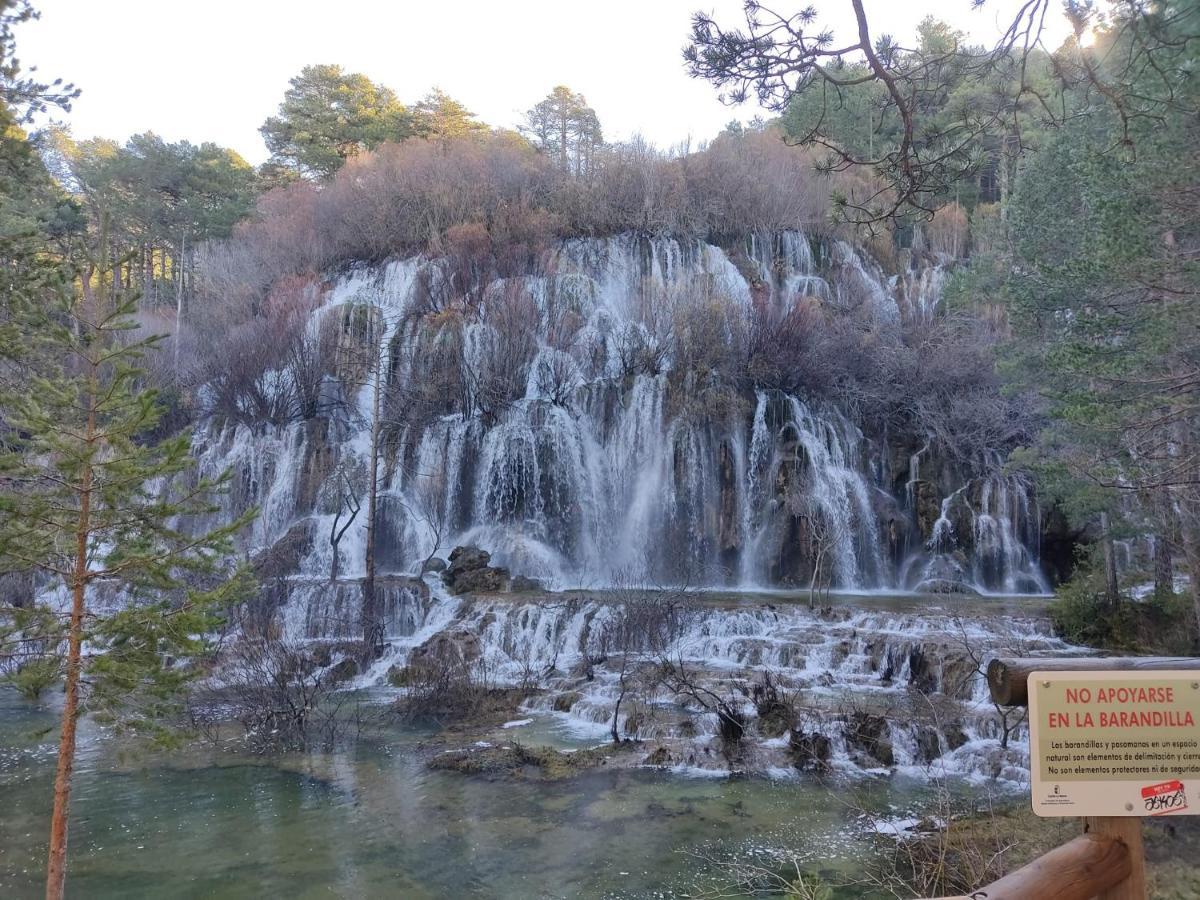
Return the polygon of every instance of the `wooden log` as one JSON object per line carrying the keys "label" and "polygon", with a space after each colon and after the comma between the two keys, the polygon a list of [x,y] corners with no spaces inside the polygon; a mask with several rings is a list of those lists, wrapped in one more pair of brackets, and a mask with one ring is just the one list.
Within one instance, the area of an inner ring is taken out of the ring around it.
{"label": "wooden log", "polygon": [[1095,834],[1085,834],[1052,850],[1020,869],[987,886],[955,900],[1090,900],[1095,897],[1116,898],[1126,896],[1105,893],[1129,878],[1132,868],[1129,849],[1120,840]]}
{"label": "wooden log", "polygon": [[1027,680],[1030,673],[1037,671],[1107,671],[1200,670],[1200,657],[1028,657],[1024,658],[993,658],[988,665],[987,678],[993,702],[1003,706],[1025,706],[1028,702]]}
{"label": "wooden log", "polygon": [[1126,847],[1131,865],[1130,875],[1122,881],[1097,895],[1097,900],[1145,900],[1146,894],[1142,818],[1131,817],[1087,817],[1083,820],[1086,835],[1116,839]]}

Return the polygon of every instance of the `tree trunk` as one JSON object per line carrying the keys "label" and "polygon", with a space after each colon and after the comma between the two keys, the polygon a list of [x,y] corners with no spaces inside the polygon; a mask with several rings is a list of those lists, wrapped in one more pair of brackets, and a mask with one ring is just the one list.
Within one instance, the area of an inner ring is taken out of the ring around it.
{"label": "tree trunk", "polygon": [[1100,517],[1101,539],[1104,559],[1105,581],[1105,596],[1110,606],[1115,609],[1119,602],[1119,591],[1115,550],[1113,543],[1110,526],[1110,521],[1107,512],[1101,512]]}
{"label": "tree trunk", "polygon": [[380,428],[382,367],[380,357],[383,350],[372,342],[374,348],[371,429],[370,462],[365,559],[365,575],[363,583],[362,623],[363,627],[363,657],[365,661],[376,658],[378,650],[382,644],[382,627],[379,616],[375,584],[375,548]]}
{"label": "tree trunk", "polygon": [[60,900],[64,896],[70,791],[76,748],[76,733],[81,662],[82,628],[88,579],[88,551],[93,473],[91,463],[91,452],[96,440],[96,402],[98,393],[93,362],[92,377],[89,381],[88,412],[79,494],[80,503],[76,533],[75,558],[72,579],[72,607],[69,632],[64,705],[54,790],[54,797],[46,885],[46,900]]}
{"label": "tree trunk", "polygon": [[1160,598],[1169,596],[1174,593],[1174,568],[1172,551],[1169,539],[1163,533],[1155,537],[1154,550],[1155,593]]}
{"label": "tree trunk", "polygon": [[1006,221],[1010,188],[1010,178],[1008,144],[1008,135],[1004,134],[1001,139],[999,152],[997,178],[1000,196],[1000,215],[1001,221]]}
{"label": "tree trunk", "polygon": [[143,286],[142,295],[144,302],[149,303],[151,300],[154,276],[153,255],[153,249],[148,245],[143,245],[142,250]]}
{"label": "tree trunk", "polygon": [[183,264],[186,257],[186,233],[181,238],[179,265],[175,267],[179,270],[176,274],[176,319],[173,346],[173,361],[176,374],[178,375],[180,348],[182,341],[183,324],[184,284],[184,273],[187,266]]}

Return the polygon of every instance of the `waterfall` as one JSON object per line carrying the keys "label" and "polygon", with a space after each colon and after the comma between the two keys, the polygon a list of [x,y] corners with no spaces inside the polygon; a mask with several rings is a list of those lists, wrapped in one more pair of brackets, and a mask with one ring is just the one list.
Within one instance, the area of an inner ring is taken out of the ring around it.
{"label": "waterfall", "polygon": [[[385,389],[398,395],[400,422],[384,422],[388,440],[379,500],[380,573],[414,574],[425,559],[473,542],[492,553],[495,563],[558,588],[626,583],[801,589],[818,580],[839,590],[951,589],[1043,593],[1048,588],[1037,564],[1038,509],[1025,486],[1012,478],[979,479],[939,465],[929,447],[909,448],[908,482],[890,483],[887,445],[831,402],[773,391],[737,391],[676,360],[681,315],[717,316],[709,343],[720,343],[742,326],[765,290],[781,310],[808,296],[853,311],[882,330],[895,329],[901,310],[935,312],[943,275],[928,268],[888,281],[876,263],[846,241],[819,242],[800,232],[751,235],[730,252],[696,240],[630,235],[566,240],[525,273],[493,280],[464,300],[455,300],[443,261],[420,257],[354,268],[337,276],[308,324],[312,330],[340,325],[338,366],[353,368],[355,340],[377,349]],[[202,474],[234,470],[233,489],[219,515],[227,518],[256,505],[261,511],[245,549],[265,552],[303,523],[311,538],[294,570],[297,577],[317,580],[330,572],[334,550],[327,537],[339,512],[329,489],[338,472],[363,473],[369,463],[372,365],[347,383],[335,423],[323,430],[308,423],[257,429],[206,424],[195,441]],[[347,579],[362,576],[365,532],[361,519],[350,526],[338,548],[340,574]],[[404,393],[427,383],[445,385],[423,415],[412,414]],[[896,538],[896,510],[908,510],[910,531]],[[426,295],[441,298],[434,314],[415,301]],[[901,560],[896,546],[920,548]],[[355,486],[366,509],[366,485]]]}

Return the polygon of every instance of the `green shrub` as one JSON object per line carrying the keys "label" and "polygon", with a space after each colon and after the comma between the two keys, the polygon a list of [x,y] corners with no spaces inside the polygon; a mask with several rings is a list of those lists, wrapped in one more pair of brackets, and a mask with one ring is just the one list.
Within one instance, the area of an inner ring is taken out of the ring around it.
{"label": "green shrub", "polygon": [[53,654],[34,658],[7,676],[6,680],[11,684],[28,700],[37,701],[43,692],[58,682],[62,675],[61,659]]}
{"label": "green shrub", "polygon": [[1060,590],[1049,611],[1057,635],[1072,643],[1113,651],[1167,655],[1189,655],[1195,652],[1197,644],[1191,598],[1184,594],[1152,594],[1140,600],[1123,591],[1115,605],[1106,598],[1102,578],[1096,569],[1082,570]]}

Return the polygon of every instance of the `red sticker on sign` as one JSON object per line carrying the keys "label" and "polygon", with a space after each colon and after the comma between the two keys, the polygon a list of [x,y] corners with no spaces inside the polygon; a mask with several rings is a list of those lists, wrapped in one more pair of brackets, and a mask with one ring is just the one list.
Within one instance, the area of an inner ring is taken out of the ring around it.
{"label": "red sticker on sign", "polygon": [[1141,790],[1145,811],[1151,815],[1161,815],[1178,812],[1187,808],[1187,801],[1183,783],[1178,780],[1172,780],[1144,787]]}

